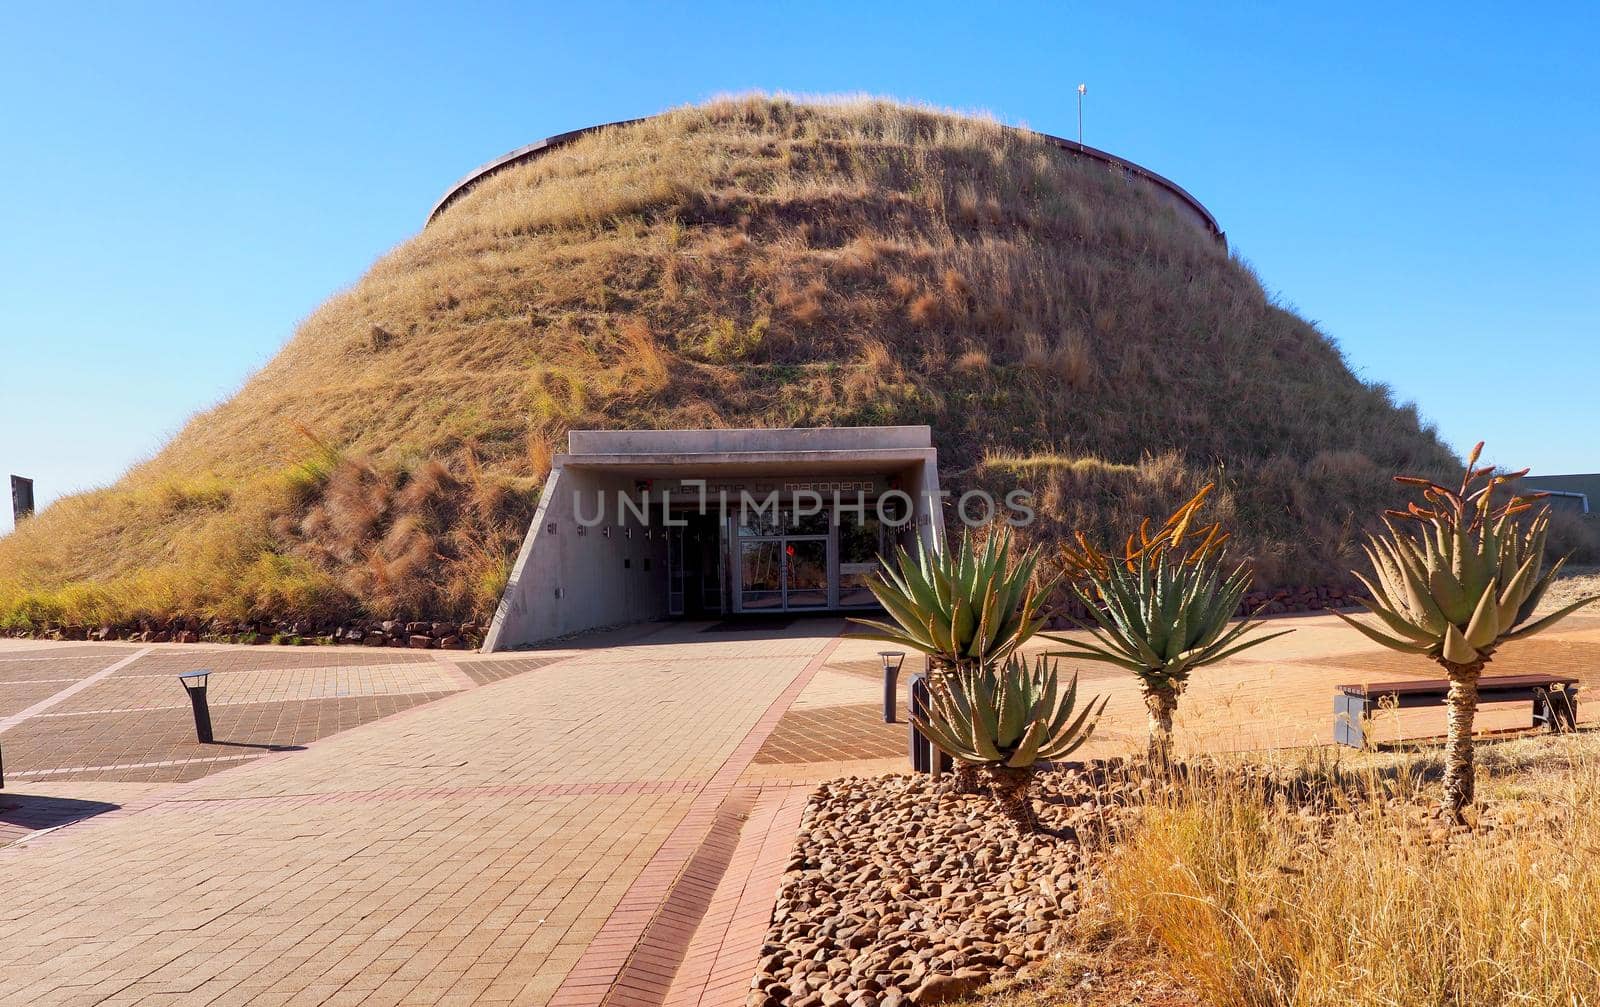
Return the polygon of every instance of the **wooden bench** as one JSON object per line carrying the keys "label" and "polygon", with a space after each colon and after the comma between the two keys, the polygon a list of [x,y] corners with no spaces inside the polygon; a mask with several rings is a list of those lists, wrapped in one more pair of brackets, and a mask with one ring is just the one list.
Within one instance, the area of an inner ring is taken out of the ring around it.
{"label": "wooden bench", "polygon": [[[1401,709],[1444,705],[1449,687],[1449,679],[1429,679],[1336,686],[1334,738],[1337,743],[1359,748],[1364,746],[1364,725],[1376,708],[1392,706]],[[1479,677],[1478,686],[1479,703],[1521,700],[1532,700],[1533,725],[1544,725],[1552,731],[1576,728],[1578,678],[1533,674]]]}

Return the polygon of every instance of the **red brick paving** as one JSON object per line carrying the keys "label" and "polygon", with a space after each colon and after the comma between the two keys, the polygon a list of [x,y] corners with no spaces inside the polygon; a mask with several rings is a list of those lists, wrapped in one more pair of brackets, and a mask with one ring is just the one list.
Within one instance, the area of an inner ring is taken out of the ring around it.
{"label": "red brick paving", "polygon": [[[561,658],[547,653],[511,661],[490,659],[471,662],[485,670],[465,674],[444,653],[336,648],[74,646],[56,644],[0,652],[0,746],[11,787],[0,791],[0,847],[37,828],[81,817],[72,801],[41,794],[17,795],[26,785],[91,780],[131,783],[168,783],[193,781],[279,749],[292,748],[433,701],[460,690],[537,669]],[[202,669],[213,671],[209,699],[216,743],[203,746],[196,741],[191,706],[176,675]],[[90,801],[91,813],[113,805]]]}
{"label": "red brick paving", "polygon": [[73,716],[37,716],[1,735],[9,776],[14,779],[117,780],[128,782],[190,781],[227,766],[211,760],[251,757],[270,750],[298,746],[451,694],[441,691],[415,694],[355,697],[304,702],[223,705],[211,708],[214,744],[198,743],[191,709],[185,707]]}
{"label": "red brick paving", "polygon": [[[544,1003],[570,978],[572,989],[610,990],[651,920],[672,921],[657,912],[742,772],[830,642],[815,634],[767,640],[664,639],[578,654],[541,672],[462,692],[296,751],[262,755],[230,772],[158,790],[94,820],[0,851],[7,909],[0,913],[0,1003],[372,1004]],[[573,973],[584,958],[598,973]],[[137,711],[146,717],[185,711]]]}
{"label": "red brick paving", "polygon": [[58,693],[65,686],[77,680],[69,678],[50,678],[31,680],[13,680],[0,683],[0,718],[8,717],[19,713],[40,701]]}
{"label": "red brick paving", "polygon": [[907,752],[907,726],[899,715],[900,723],[886,724],[882,718],[882,704],[878,703],[835,706],[813,709],[789,711],[753,761],[759,764],[796,764],[835,762],[894,757]]}
{"label": "red brick paving", "polygon": [[780,786],[763,788],[754,796],[723,869],[707,899],[707,903],[666,992],[662,1007],[740,1007],[746,1002],[752,976],[758,971],[760,949],[765,939],[776,895],[791,856],[795,838],[812,786]]}
{"label": "red brick paving", "polygon": [[124,667],[136,662],[149,648],[145,648],[128,653],[119,659],[86,674],[73,676],[73,682],[59,685],[54,693],[0,719],[0,733],[7,731],[37,714],[69,700],[74,696],[95,687]]}
{"label": "red brick paving", "polygon": [[[654,1007],[663,1003],[676,965],[683,956],[698,921],[709,907],[706,897],[722,875],[715,869],[716,851],[697,865],[692,860],[718,824],[719,811],[732,798],[736,781],[794,701],[838,645],[838,639],[827,644],[779,695],[697,796],[689,810],[648,863],[550,1000],[550,1007],[592,1007],[596,1002],[617,1007]],[[728,814],[720,816],[726,828]]]}
{"label": "red brick paving", "polygon": [[35,795],[18,795],[0,789],[0,848],[34,832],[53,828],[115,810],[118,806],[110,802]]}
{"label": "red brick paving", "polygon": [[535,655],[527,657],[476,661],[457,661],[456,666],[474,682],[480,685],[502,680],[511,676],[539,669],[563,658],[559,656],[543,655]]}

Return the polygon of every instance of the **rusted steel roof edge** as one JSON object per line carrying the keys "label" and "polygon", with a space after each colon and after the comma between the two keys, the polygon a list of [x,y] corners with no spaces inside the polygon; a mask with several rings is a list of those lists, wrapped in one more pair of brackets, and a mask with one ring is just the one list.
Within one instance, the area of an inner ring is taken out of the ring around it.
{"label": "rusted steel roof edge", "polygon": [[[478,167],[451,185],[429,211],[424,227],[480,182],[504,169],[524,163],[591,133],[610,128],[637,124],[648,116],[589,126],[546,137],[509,152]],[[1120,169],[1165,191],[1195,213],[1208,231],[1226,248],[1226,237],[1216,219],[1202,203],[1181,186],[1162,175],[1135,163],[1102,150],[1051,134],[1037,133],[1045,141],[1069,153],[1089,158]]]}

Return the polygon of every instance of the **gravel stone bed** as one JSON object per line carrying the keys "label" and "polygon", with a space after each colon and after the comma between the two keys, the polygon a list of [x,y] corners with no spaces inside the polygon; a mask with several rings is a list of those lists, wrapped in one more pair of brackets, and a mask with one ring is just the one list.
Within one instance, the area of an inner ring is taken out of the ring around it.
{"label": "gravel stone bed", "polygon": [[780,889],[746,1007],[891,1007],[941,1003],[967,996],[992,981],[1028,977],[1052,952],[1068,943],[1070,925],[1098,856],[1132,827],[1143,806],[1180,786],[1213,787],[1223,774],[1258,791],[1262,802],[1275,807],[1279,822],[1299,835],[1308,857],[1322,850],[1340,819],[1382,816],[1387,828],[1404,819],[1420,841],[1444,845],[1502,838],[1550,812],[1535,802],[1499,801],[1471,810],[1469,824],[1457,823],[1432,795],[1365,799],[1355,779],[1338,783],[1263,766],[1221,767],[1205,760],[1175,767],[1177,779],[1158,779],[1118,761],[1072,764],[1037,774],[1031,793],[1042,831],[1022,835],[988,795],[958,795],[949,776],[937,782],[923,775],[844,779],[823,784],[811,797]]}
{"label": "gravel stone bed", "polygon": [[783,881],[747,1003],[751,1007],[892,1007],[901,1003],[930,1004],[963,997],[992,980],[1026,974],[1060,942],[1074,913],[1090,859],[1078,837],[1097,835],[1111,809],[1103,775],[1095,782],[1074,768],[1040,772],[1032,790],[1042,832],[1020,835],[987,795],[958,795],[948,785],[922,776],[851,778],[823,784],[808,803],[793,856]]}

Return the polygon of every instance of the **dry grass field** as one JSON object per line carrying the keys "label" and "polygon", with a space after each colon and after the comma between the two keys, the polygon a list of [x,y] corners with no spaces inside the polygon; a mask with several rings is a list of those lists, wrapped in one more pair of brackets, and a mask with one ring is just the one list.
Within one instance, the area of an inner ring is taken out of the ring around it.
{"label": "dry grass field", "polygon": [[1389,1007],[1430,1004],[1479,1007],[1519,1004],[1571,1007],[1600,1002],[1600,874],[1592,866],[1600,845],[1600,737],[1592,733],[1527,737],[1479,745],[1480,807],[1459,827],[1438,815],[1440,761],[1432,750],[1336,757],[1320,751],[1277,766],[1328,795],[1317,813],[1261,784],[1259,769],[1154,797],[1112,851],[1085,909],[1080,937],[1039,979],[995,992],[982,1002],[1015,1007],[1094,1007],[1138,1003],[1161,1007]]}
{"label": "dry grass field", "polygon": [[1074,525],[1110,532],[1136,514],[1160,513],[1205,481],[1220,481],[1219,510],[1269,586],[1341,581],[1363,521],[1391,498],[1390,473],[1452,471],[1455,462],[1413,409],[1353,375],[1333,342],[1266,292],[1247,266],[1126,179],[993,121],[866,100],[811,104],[754,96],[711,103],[598,133],[486,181],[311,314],[280,353],[229,400],[193,418],[165,449],[112,486],[57,502],[0,543],[0,628],[174,616],[341,618],[356,615],[467,618],[492,606],[552,455],[570,428],[930,423],[954,487],[1028,485],[1039,493],[1043,537]]}

